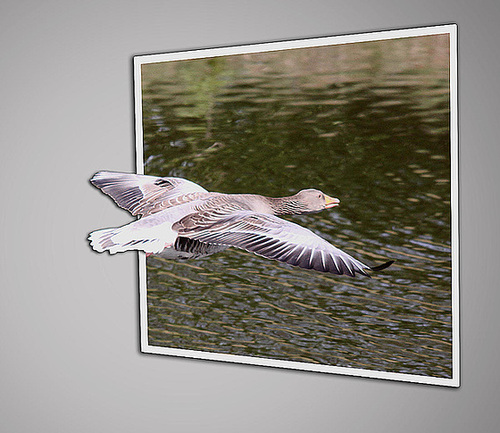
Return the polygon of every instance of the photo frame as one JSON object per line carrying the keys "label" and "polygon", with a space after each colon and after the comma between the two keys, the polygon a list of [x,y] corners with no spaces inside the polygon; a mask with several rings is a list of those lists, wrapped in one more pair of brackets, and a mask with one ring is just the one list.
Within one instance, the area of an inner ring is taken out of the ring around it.
{"label": "photo frame", "polygon": [[232,248],[223,253],[191,261],[175,262],[139,254],[141,352],[146,353],[456,387],[460,386],[459,285],[457,25],[438,26],[134,56],[137,174],[184,177],[212,191],[284,196],[305,188],[317,188],[340,199],[340,206],[331,211],[297,217],[293,221],[314,231],[360,260],[376,263],[388,259],[396,262],[371,278],[324,274],[298,268]]}

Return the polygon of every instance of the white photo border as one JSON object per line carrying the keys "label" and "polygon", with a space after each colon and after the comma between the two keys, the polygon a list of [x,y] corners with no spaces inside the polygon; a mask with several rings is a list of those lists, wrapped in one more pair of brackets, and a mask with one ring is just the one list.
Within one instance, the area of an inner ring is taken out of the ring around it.
{"label": "white photo border", "polygon": [[337,374],[454,387],[460,387],[460,348],[459,281],[460,277],[459,266],[459,197],[458,158],[459,150],[458,139],[458,76],[457,72],[458,40],[457,24],[447,24],[434,26],[374,32],[337,36],[305,39],[185,51],[162,54],[140,55],[134,57],[134,84],[136,147],[136,165],[138,174],[144,174],[144,165],[141,68],[144,64],[244,54],[355,43],[422,36],[448,34],[450,39],[450,131],[451,173],[451,223],[452,267],[452,378],[442,378],[351,368],[237,355],[215,353],[192,350],[151,346],[148,341],[146,255],[139,251],[139,276],[140,342],[141,351],[145,353],[167,355],[209,360]]}

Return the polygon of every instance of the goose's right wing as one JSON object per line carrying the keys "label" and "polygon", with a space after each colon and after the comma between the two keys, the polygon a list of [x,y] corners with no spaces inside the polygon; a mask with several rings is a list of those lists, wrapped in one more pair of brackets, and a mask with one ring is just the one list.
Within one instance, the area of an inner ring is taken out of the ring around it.
{"label": "goose's right wing", "polygon": [[167,208],[201,198],[209,193],[203,188],[195,183],[185,179],[173,177],[160,177],[114,172],[102,171],[95,174],[90,181],[94,185],[100,189],[114,200],[117,205],[127,210],[133,215],[138,215],[147,216],[163,210]]}

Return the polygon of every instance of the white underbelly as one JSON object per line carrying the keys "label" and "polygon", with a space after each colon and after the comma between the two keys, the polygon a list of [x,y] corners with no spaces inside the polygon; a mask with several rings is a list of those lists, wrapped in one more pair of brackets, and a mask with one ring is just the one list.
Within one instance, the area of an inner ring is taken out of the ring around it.
{"label": "white underbelly", "polygon": [[144,217],[130,224],[128,228],[133,232],[132,236],[136,239],[148,239],[152,241],[151,244],[152,248],[149,252],[160,255],[165,258],[190,258],[194,254],[176,251],[174,247],[175,242],[178,236],[178,232],[172,229],[173,224],[191,213],[196,212],[195,206],[200,202],[196,201],[176,206],[146,217]]}

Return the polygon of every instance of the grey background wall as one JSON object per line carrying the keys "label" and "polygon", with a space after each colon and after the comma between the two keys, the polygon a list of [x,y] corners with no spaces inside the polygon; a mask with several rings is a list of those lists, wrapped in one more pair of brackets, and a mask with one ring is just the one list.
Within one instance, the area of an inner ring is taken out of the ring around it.
{"label": "grey background wall", "polygon": [[[24,2],[3,0],[0,15],[1,174],[0,255],[0,430],[7,432],[157,432],[252,432],[256,431],[319,432],[442,432],[497,431],[499,420],[499,348],[497,307],[500,300],[498,267],[499,151],[498,146],[500,3],[495,1],[472,2],[445,0],[317,1],[150,1]],[[97,169],[134,170],[132,80],[131,57],[135,54],[359,32],[454,22],[459,24],[460,141],[462,274],[462,388],[454,389],[145,355],[138,352],[137,264],[135,255],[109,257],[90,253],[84,238],[91,228],[128,221],[128,215],[112,206],[103,206],[103,197],[86,182]]]}

